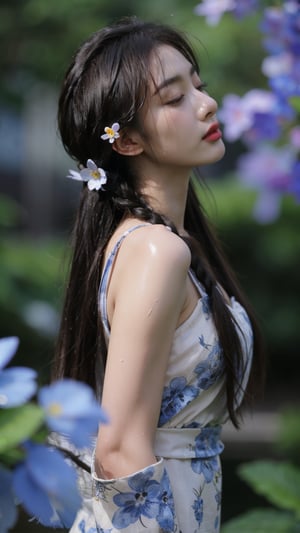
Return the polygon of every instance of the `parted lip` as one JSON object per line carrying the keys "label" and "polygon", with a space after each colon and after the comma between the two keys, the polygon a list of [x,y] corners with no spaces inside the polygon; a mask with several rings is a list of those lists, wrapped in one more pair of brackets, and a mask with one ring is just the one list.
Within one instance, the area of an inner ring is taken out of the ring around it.
{"label": "parted lip", "polygon": [[219,130],[219,124],[220,123],[216,122],[212,124],[211,125],[208,129],[203,137],[203,139],[210,135],[211,134]]}

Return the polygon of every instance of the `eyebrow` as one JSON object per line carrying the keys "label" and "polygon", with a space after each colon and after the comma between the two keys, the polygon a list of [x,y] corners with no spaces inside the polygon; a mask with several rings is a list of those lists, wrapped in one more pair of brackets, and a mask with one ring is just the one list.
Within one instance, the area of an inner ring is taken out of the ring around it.
{"label": "eyebrow", "polygon": [[[162,83],[157,86],[155,91],[154,94],[155,95],[160,92],[160,90],[169,86],[175,83],[181,82],[183,80],[183,76],[179,74],[169,78],[164,79]],[[189,72],[190,76],[197,72],[195,65],[192,65]]]}

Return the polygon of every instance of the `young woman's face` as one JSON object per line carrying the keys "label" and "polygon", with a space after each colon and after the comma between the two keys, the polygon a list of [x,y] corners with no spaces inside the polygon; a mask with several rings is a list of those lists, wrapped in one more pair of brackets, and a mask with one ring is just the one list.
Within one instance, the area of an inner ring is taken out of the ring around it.
{"label": "young woman's face", "polygon": [[180,52],[168,45],[162,45],[157,49],[152,61],[150,95],[141,116],[144,131],[149,142],[145,149],[145,155],[162,165],[172,166],[190,169],[197,166],[215,162],[223,156],[225,150],[216,118],[217,102],[204,91],[204,84],[192,65]]}

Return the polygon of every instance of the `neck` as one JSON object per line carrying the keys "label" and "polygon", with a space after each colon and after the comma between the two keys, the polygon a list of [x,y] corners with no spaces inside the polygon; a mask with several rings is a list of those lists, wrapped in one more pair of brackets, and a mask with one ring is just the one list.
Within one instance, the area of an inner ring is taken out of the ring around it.
{"label": "neck", "polygon": [[140,173],[139,184],[140,193],[142,193],[153,210],[166,216],[176,227],[179,233],[184,233],[184,219],[189,179],[191,169],[176,169],[165,171],[161,169],[158,173],[156,169],[150,169],[146,172]]}

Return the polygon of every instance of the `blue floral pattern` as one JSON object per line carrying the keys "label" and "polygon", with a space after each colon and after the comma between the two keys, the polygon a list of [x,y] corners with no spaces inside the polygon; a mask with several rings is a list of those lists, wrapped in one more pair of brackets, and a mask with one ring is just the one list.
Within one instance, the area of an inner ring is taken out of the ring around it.
{"label": "blue floral pattern", "polygon": [[[156,464],[146,468],[139,472],[131,476],[117,480],[112,481],[98,480],[95,475],[96,485],[97,510],[101,509],[97,515],[97,525],[104,529],[108,525],[102,522],[109,508],[110,521],[114,531],[125,530],[131,531],[131,526],[148,529],[154,523],[165,532],[173,532],[175,527],[175,512],[173,496],[168,475],[162,461]],[[100,484],[102,490],[98,490]],[[110,498],[106,497],[110,492]]]}
{"label": "blue floral pattern", "polygon": [[192,506],[194,513],[195,518],[198,525],[200,526],[203,520],[203,508],[204,502],[202,497],[201,496],[201,492],[194,491],[195,493],[196,498],[194,501]]}
{"label": "blue floral pattern", "polygon": [[[203,390],[207,390],[211,386],[218,380],[223,376],[225,367],[223,357],[222,350],[218,341],[216,340],[213,345],[206,359],[202,362],[197,365],[194,371],[197,376],[197,384],[199,388]],[[207,343],[206,346],[210,346]]]}
{"label": "blue floral pattern", "polygon": [[[224,448],[220,438],[221,426],[228,417],[226,406],[226,389],[223,354],[212,318],[210,299],[191,271],[190,276],[199,292],[199,302],[191,316],[176,330],[171,348],[162,397],[161,408],[154,450],[158,462],[128,477],[114,480],[99,480],[93,472],[94,485],[93,516],[88,526],[93,528],[92,519],[97,527],[97,533],[140,533],[145,530],[154,533],[219,533],[220,524],[222,475],[219,455]],[[242,341],[244,363],[241,368],[241,383],[237,405],[242,399],[251,366],[253,341],[251,325],[243,308],[232,298],[229,307]],[[99,303],[107,342],[110,335],[106,309],[106,293],[110,272],[123,239],[139,225],[127,231],[116,245],[105,266],[99,292]],[[84,533],[79,529],[77,521],[70,533]],[[87,512],[82,509],[82,517]]]}
{"label": "blue floral pattern", "polygon": [[112,519],[113,525],[118,529],[124,528],[140,519],[142,524],[142,517],[154,518],[159,515],[160,497],[160,486],[158,482],[152,479],[153,473],[153,468],[149,468],[148,473],[142,473],[132,476],[132,478],[128,480],[128,485],[132,492],[118,494],[113,497],[113,501],[120,509],[117,510]]}
{"label": "blue floral pattern", "polygon": [[[83,520],[82,519],[78,525],[78,526],[80,533],[95,533],[99,533],[99,529],[98,532],[97,532],[97,528],[91,527],[87,529],[86,528],[86,523],[84,519]],[[104,530],[100,531],[100,533],[106,533]],[[109,532],[107,531],[107,533],[111,533]]]}
{"label": "blue floral pattern", "polygon": [[175,415],[191,402],[197,396],[199,391],[198,387],[187,385],[187,381],[185,377],[181,376],[182,377],[176,377],[170,381],[169,386],[165,387],[163,392],[161,409],[159,421],[159,426],[161,426],[171,419]]}

